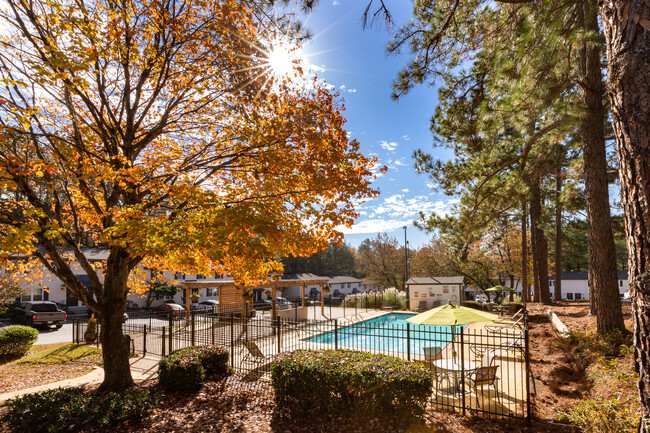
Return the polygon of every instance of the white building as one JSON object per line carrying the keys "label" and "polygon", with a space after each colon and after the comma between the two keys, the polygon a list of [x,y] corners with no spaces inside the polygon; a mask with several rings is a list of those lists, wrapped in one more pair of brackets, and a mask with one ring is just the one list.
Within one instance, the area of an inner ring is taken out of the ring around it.
{"label": "white building", "polygon": [[[562,299],[569,300],[582,300],[589,299],[588,272],[563,272],[561,275],[561,283]],[[619,293],[622,298],[629,289],[628,275],[628,271],[617,271]],[[549,287],[551,295],[553,295],[555,283],[555,275],[549,277]]]}
{"label": "white building", "polygon": [[426,303],[426,310],[450,302],[453,304],[461,305],[464,300],[464,289],[465,291],[464,277],[427,277],[425,278],[411,278],[407,281],[408,297],[410,300],[410,309],[414,310],[418,308],[422,302]]}

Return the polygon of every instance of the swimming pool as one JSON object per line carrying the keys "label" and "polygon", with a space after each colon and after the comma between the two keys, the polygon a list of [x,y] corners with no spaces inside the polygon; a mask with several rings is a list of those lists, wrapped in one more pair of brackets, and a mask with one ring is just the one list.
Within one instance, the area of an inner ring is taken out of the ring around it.
{"label": "swimming pool", "polygon": [[466,325],[457,325],[454,334],[450,326],[417,325],[406,321],[407,318],[414,316],[414,314],[397,313],[391,313],[382,316],[341,328],[337,331],[324,333],[307,339],[306,341],[327,344],[336,345],[340,348],[363,349],[380,351],[419,354],[423,354],[423,347],[439,346],[444,348]]}

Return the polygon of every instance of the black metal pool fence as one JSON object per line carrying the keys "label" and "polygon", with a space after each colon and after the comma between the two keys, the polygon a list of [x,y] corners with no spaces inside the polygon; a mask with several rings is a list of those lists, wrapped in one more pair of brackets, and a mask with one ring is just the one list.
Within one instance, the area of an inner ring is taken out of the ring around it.
{"label": "black metal pool fence", "polygon": [[[245,305],[235,306],[229,310],[219,309],[192,311],[189,316],[158,315],[145,311],[137,313],[129,312],[129,318],[122,326],[133,353],[157,357],[162,357],[177,349],[195,345],[219,345],[227,348],[231,356],[231,364],[235,371],[244,374],[255,373],[261,377],[267,374],[273,358],[279,354],[301,349],[348,349],[388,355],[423,364],[432,371],[435,385],[430,404],[437,409],[446,409],[500,417],[531,417],[531,385],[528,322],[526,310],[522,310],[521,319],[516,325],[509,321],[493,324],[473,324],[464,328],[440,327],[424,327],[409,324],[393,324],[376,318],[395,311],[364,309],[363,318],[358,308],[357,313],[348,308],[345,316],[341,307],[328,308],[331,319],[311,320],[304,310],[314,308],[295,304],[288,308],[276,311],[277,317],[272,319],[271,312],[250,310]],[[73,324],[73,342],[84,342],[86,320],[74,319]]]}

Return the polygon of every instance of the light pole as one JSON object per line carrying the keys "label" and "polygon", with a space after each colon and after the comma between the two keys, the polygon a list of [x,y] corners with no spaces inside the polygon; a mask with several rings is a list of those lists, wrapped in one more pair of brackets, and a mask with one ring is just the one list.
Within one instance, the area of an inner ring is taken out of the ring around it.
{"label": "light pole", "polygon": [[407,280],[408,258],[408,254],[407,231],[407,226],[403,226],[404,231],[405,247],[405,261],[404,278],[404,282],[403,287],[405,291],[406,303],[406,307],[409,311],[410,309],[410,299],[408,291],[406,285]]}

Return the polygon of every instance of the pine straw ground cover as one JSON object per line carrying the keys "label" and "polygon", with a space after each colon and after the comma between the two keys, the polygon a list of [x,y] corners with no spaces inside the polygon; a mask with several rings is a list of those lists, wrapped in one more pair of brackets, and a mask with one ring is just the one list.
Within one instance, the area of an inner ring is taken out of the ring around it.
{"label": "pine straw ground cover", "polygon": [[[612,360],[606,360],[605,364],[595,361],[582,372],[576,371],[575,364],[558,342],[547,316],[548,306],[530,305],[531,366],[535,382],[536,394],[533,401],[535,416],[531,423],[524,420],[494,420],[462,416],[443,412],[429,412],[417,423],[386,419],[371,419],[355,420],[334,415],[318,416],[308,413],[292,414],[285,408],[276,405],[269,381],[235,375],[209,381],[195,395],[167,394],[162,398],[162,404],[139,426],[125,426],[119,431],[138,432],[307,432],[406,432],[411,433],[438,432],[478,433],[497,432],[577,432],[582,431],[558,419],[559,415],[574,405],[596,395],[601,395],[605,398],[615,397],[634,411],[635,398],[634,377],[630,369],[631,357],[616,359],[616,367],[612,367]],[[571,330],[583,332],[595,330],[595,318],[588,316],[588,302],[560,302],[552,307]],[[629,306],[624,306],[624,314],[631,330]],[[625,383],[626,387],[612,387],[610,379]],[[155,382],[139,384],[144,387],[156,387]],[[586,427],[585,431],[598,431]]]}

